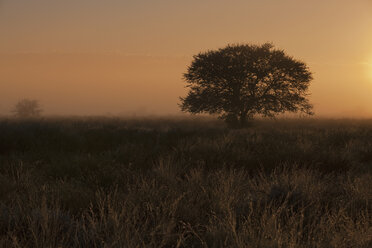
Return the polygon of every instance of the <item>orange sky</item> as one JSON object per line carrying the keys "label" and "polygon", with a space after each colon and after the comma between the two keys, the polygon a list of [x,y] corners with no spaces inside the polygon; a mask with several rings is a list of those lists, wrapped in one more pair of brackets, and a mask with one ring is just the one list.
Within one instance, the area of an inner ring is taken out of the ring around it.
{"label": "orange sky", "polygon": [[303,0],[198,0],[179,1],[163,0],[65,0],[61,1],[41,0],[0,0],[0,114],[7,114],[18,99],[25,98],[38,98],[47,114],[146,114],[178,114],[178,97],[185,95],[182,74],[191,61],[193,55],[201,51],[222,47],[230,43],[256,43],[273,42],[276,47],[284,49],[289,54],[306,62],[315,75],[310,91],[317,116],[372,117],[372,0]]}

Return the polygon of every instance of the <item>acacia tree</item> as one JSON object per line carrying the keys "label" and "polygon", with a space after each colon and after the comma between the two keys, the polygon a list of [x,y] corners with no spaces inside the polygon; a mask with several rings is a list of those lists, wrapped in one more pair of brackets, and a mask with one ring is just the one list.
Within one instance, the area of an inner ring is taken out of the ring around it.
{"label": "acacia tree", "polygon": [[18,101],[14,108],[13,113],[14,113],[16,117],[25,118],[30,118],[39,117],[42,111],[39,102],[36,100],[27,99],[23,99],[19,101]]}
{"label": "acacia tree", "polygon": [[189,91],[187,96],[181,99],[180,107],[184,112],[218,114],[231,125],[239,125],[243,126],[256,115],[273,117],[277,114],[287,111],[292,112],[303,112],[307,114],[311,114],[312,105],[308,103],[307,92],[312,76],[306,64],[289,56],[282,50],[275,49],[269,42],[262,45],[230,45],[217,50],[200,53],[196,55],[184,76]]}

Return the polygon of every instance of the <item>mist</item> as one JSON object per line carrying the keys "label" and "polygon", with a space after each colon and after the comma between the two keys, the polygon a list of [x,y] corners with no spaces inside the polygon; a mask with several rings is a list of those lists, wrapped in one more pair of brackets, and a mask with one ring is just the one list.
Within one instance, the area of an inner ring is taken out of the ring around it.
{"label": "mist", "polygon": [[[2,53],[0,57],[0,113],[7,116],[16,102],[23,98],[38,99],[44,111],[44,115],[180,115],[179,97],[186,95],[185,83],[183,79],[183,74],[192,60],[192,56],[147,56],[106,53],[24,53]],[[310,88],[310,100],[314,106],[314,111],[317,117],[360,117],[367,118],[372,116],[372,105],[370,99],[372,84],[366,74],[366,66],[344,64],[338,65],[309,62],[309,68],[314,74],[314,79]]]}
{"label": "mist", "polygon": [[124,55],[101,54],[22,53],[18,54],[3,54],[0,59],[1,73],[0,89],[2,102],[1,107],[1,113],[6,114],[19,98],[31,98],[39,100],[44,109],[44,113],[48,115],[117,115],[178,114],[179,110],[177,105],[178,97],[184,94],[184,85],[182,81],[182,72],[186,68],[189,58],[173,57],[130,56]]}

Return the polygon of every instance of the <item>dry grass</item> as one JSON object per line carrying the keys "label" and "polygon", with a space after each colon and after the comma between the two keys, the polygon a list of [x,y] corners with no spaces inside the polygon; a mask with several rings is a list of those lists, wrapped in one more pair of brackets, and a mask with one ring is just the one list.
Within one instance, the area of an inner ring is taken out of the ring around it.
{"label": "dry grass", "polygon": [[360,121],[328,122],[314,121],[306,122],[282,121],[273,125],[269,122],[257,122],[255,126],[244,130],[227,130],[215,122],[193,120],[182,124],[182,120],[93,120],[0,121],[0,247],[274,247],[372,247],[372,152],[372,123]]}

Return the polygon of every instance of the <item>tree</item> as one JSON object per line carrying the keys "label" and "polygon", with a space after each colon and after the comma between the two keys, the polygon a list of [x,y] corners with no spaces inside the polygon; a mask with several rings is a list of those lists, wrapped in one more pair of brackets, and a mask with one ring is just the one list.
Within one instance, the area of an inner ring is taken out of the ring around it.
{"label": "tree", "polygon": [[36,100],[26,99],[23,99],[16,103],[14,110],[13,111],[14,115],[21,118],[30,118],[39,117],[42,111],[38,101]]}
{"label": "tree", "polygon": [[293,112],[303,112],[311,115],[312,106],[307,99],[307,92],[312,76],[306,64],[289,56],[282,50],[275,49],[269,42],[262,45],[230,45],[217,50],[200,53],[194,56],[192,62],[184,76],[189,92],[185,98],[180,98],[181,102],[180,107],[184,112],[217,114],[229,124],[243,126],[256,115],[273,117],[277,114],[288,111]]}

